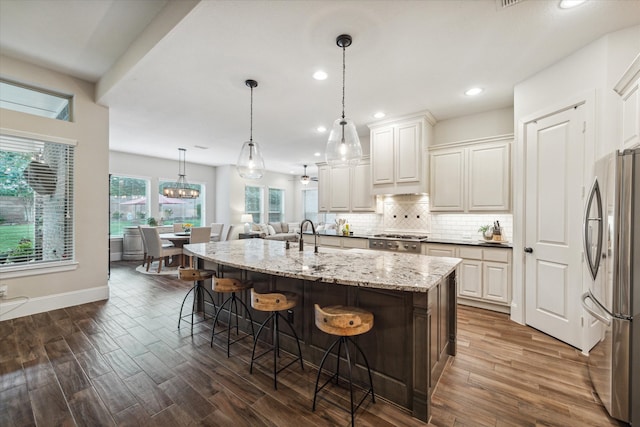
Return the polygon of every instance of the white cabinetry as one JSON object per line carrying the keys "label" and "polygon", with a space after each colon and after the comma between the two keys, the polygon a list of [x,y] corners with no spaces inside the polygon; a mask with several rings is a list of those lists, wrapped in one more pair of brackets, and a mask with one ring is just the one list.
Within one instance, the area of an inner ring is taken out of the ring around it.
{"label": "white cabinetry", "polygon": [[[354,248],[361,249],[368,249],[368,238],[352,237],[330,236],[322,235],[318,235],[317,240],[318,246],[342,249],[350,249]],[[310,234],[303,234],[303,240],[306,246],[314,244],[314,236]]]}
{"label": "white cabinetry", "polygon": [[372,212],[376,210],[376,200],[371,191],[371,167],[369,161],[362,161],[351,170],[351,210],[355,212]]}
{"label": "white cabinetry", "polygon": [[512,254],[510,249],[476,247],[468,246],[458,246],[458,257],[463,259],[460,268],[460,279],[458,283],[458,303],[476,306],[508,313],[511,300],[511,262]]}
{"label": "white cabinetry", "polygon": [[634,61],[624,74],[614,89],[621,97],[622,103],[622,108],[621,112],[622,118],[621,128],[622,138],[622,148],[630,148],[640,144],[640,55],[638,55]]}
{"label": "white cabinetry", "polygon": [[329,202],[329,211],[334,212],[342,212],[349,211],[350,207],[350,168],[346,167],[334,167],[330,169]]}
{"label": "white cabinetry", "polygon": [[375,198],[371,193],[370,163],[368,158],[364,158],[358,165],[352,168],[344,167],[330,167],[325,164],[318,164],[318,209],[322,212],[374,212],[376,208],[376,202]]}
{"label": "white cabinetry", "polygon": [[440,147],[431,149],[430,154],[430,210],[434,212],[459,212],[506,211],[510,210],[511,175],[510,170],[510,150],[512,135],[507,138],[494,138],[480,142],[447,144],[445,148]]}
{"label": "white cabinetry", "polygon": [[427,168],[425,152],[432,131],[432,127],[435,122],[428,113],[421,114],[405,118],[388,120],[370,125],[372,194],[394,194],[423,193],[427,191]]}
{"label": "white cabinetry", "polygon": [[330,192],[330,169],[328,165],[318,165],[318,207],[319,211],[329,211],[330,202],[329,198]]}
{"label": "white cabinetry", "polygon": [[512,250],[508,248],[493,248],[480,246],[430,243],[424,243],[422,250],[423,255],[461,258],[462,261],[458,269],[458,303],[506,313],[510,313],[511,293],[511,278]]}

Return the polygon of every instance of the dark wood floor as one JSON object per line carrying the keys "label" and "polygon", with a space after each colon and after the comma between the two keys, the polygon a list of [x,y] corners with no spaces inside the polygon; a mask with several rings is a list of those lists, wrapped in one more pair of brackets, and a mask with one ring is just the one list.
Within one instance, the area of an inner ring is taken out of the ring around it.
{"label": "dark wood floor", "polygon": [[[310,366],[303,373],[299,367],[284,371],[279,377],[279,390],[274,392],[266,366],[259,366],[252,376],[248,372],[249,340],[232,346],[232,357],[228,359],[223,349],[209,346],[211,322],[197,325],[192,338],[188,326],[177,331],[177,315],[181,301],[190,286],[170,276],[151,276],[135,272],[136,263],[122,262],[112,264],[110,300],[0,322],[0,426],[109,425],[129,425],[180,426],[185,425],[272,426],[349,425],[349,414],[325,401],[321,401],[315,413],[310,410],[315,372]],[[458,354],[447,367],[433,397],[433,426],[618,426],[607,415],[592,391],[583,357],[578,351],[530,328],[514,324],[505,315],[460,306],[458,330]],[[425,426],[403,410],[382,401],[367,404],[357,413],[356,424],[366,426]],[[346,396],[339,393],[332,396],[339,400]]]}

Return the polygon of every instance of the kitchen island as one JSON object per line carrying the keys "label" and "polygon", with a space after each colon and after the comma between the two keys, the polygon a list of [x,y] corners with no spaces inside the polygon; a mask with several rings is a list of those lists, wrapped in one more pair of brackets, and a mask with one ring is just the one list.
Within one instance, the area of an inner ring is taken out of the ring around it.
{"label": "kitchen island", "polygon": [[[347,251],[321,247],[316,254],[312,245],[306,244],[304,251],[300,251],[295,243],[287,250],[284,242],[252,239],[244,240],[186,245],[184,250],[198,258],[199,267],[217,270],[219,277],[235,277],[252,280],[257,291],[266,292],[276,289],[295,292],[299,295],[299,304],[287,314],[300,338],[305,362],[318,366],[325,350],[334,338],[315,328],[313,305],[347,305],[360,307],[375,314],[374,327],[370,332],[356,338],[366,354],[371,366],[376,395],[409,409],[416,418],[426,421],[430,418],[430,397],[449,357],[456,354],[456,272],[460,259],[353,249]],[[363,384],[367,369],[356,358],[353,376]],[[295,340],[282,329],[281,346],[288,351],[295,349]],[[266,317],[265,313],[253,312],[253,320],[258,324]],[[243,299],[249,303],[249,295],[242,295]]]}

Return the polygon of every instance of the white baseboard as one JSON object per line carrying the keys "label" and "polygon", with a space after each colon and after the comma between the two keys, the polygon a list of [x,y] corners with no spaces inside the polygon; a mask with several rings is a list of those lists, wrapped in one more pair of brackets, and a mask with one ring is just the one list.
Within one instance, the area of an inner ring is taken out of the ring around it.
{"label": "white baseboard", "polygon": [[122,252],[111,252],[110,255],[110,261],[121,261],[122,259]]}
{"label": "white baseboard", "polygon": [[73,306],[101,300],[105,300],[109,298],[109,286],[102,286],[100,287],[90,288],[77,291],[63,293],[33,298],[23,298],[17,297],[13,298],[9,298],[9,301],[0,301],[0,321],[6,320]]}

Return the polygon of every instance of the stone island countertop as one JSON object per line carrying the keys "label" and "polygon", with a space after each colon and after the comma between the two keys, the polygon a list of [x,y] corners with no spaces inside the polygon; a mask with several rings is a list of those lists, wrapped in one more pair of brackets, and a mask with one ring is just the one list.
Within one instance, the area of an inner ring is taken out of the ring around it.
{"label": "stone island countertop", "polygon": [[314,253],[313,245],[306,244],[303,251],[299,251],[298,245],[293,242],[288,250],[284,242],[259,239],[249,239],[184,245],[184,249],[190,254],[203,259],[237,268],[286,277],[360,287],[412,292],[426,292],[452,272],[462,260],[458,258],[436,257],[415,254],[362,250],[342,250],[323,247],[319,247],[319,253]]}

